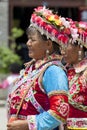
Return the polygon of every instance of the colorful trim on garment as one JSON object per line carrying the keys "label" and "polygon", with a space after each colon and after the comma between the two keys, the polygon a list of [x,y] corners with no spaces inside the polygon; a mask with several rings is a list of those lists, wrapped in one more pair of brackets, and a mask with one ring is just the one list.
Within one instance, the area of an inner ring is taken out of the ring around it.
{"label": "colorful trim on garment", "polygon": [[62,121],[60,122],[65,122],[65,120],[61,117],[56,114],[55,111],[51,110],[48,110],[48,113],[56,119]]}
{"label": "colorful trim on garment", "polygon": [[66,94],[64,95],[68,96],[68,92],[63,90],[58,90],[60,91],[56,90],[58,91],[53,91],[48,94],[49,98],[50,97],[55,94],[55,95],[59,95],[57,94],[61,95]]}
{"label": "colorful trim on garment", "polygon": [[67,121],[67,123],[68,129],[75,130],[76,129],[77,130],[81,130],[82,129],[87,130],[87,118],[69,118]]}
{"label": "colorful trim on garment", "polygon": [[32,91],[33,91],[31,87],[28,93],[28,96],[30,100],[30,101],[32,104],[36,109],[39,113],[42,113],[44,110],[41,105],[37,102]]}
{"label": "colorful trim on garment", "polygon": [[61,62],[62,61],[54,60],[52,61],[47,63],[47,67],[42,73],[38,79],[38,83],[41,90],[45,93],[46,93],[43,87],[43,83],[42,82],[44,74],[47,68],[53,65],[60,67],[64,70],[66,71],[66,70]]}
{"label": "colorful trim on garment", "polygon": [[69,128],[66,130],[87,130],[87,128]]}
{"label": "colorful trim on garment", "polygon": [[[51,110],[48,111],[50,114],[58,120],[60,120],[65,123],[66,121],[67,116],[69,112],[69,104],[66,102],[68,102],[68,98],[67,93],[66,91],[53,91],[49,93],[50,107]],[[53,107],[56,106],[55,108]]]}
{"label": "colorful trim on garment", "polygon": [[[17,118],[20,119],[24,120],[27,119],[27,116],[22,115],[18,115]],[[16,117],[16,114],[13,114],[8,118],[13,117],[13,118]]]}
{"label": "colorful trim on garment", "polygon": [[27,116],[27,118],[29,130],[37,130],[36,120],[35,119],[35,115],[31,115],[33,116]]}
{"label": "colorful trim on garment", "polygon": [[[50,55],[49,56],[44,58],[44,59],[36,61],[34,59],[31,61],[25,64],[26,68],[27,69],[22,69],[20,72],[20,76],[19,77],[14,84],[14,86],[12,90],[13,93],[19,86],[20,86],[24,83],[28,81],[29,84],[29,81],[27,80],[32,79],[32,81],[34,77],[40,72],[43,67],[46,67],[44,66],[48,64],[52,64],[52,63],[57,61],[58,63],[59,61],[58,65],[59,63],[61,67],[65,69],[61,62],[60,62],[62,58],[62,56],[58,55],[57,55],[53,53],[54,54]],[[35,68],[33,71],[33,64]]]}

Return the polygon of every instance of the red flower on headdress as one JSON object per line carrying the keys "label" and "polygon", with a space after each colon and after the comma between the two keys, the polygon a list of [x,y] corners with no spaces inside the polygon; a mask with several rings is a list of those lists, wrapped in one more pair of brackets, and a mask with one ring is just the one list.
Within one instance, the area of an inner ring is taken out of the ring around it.
{"label": "red flower on headdress", "polygon": [[67,43],[69,39],[68,37],[62,34],[59,34],[58,36],[58,40],[65,44],[67,44]]}
{"label": "red flower on headdress", "polygon": [[53,29],[52,32],[52,34],[56,37],[57,37],[59,33],[57,29]]}
{"label": "red flower on headdress", "polygon": [[39,26],[42,20],[42,18],[38,16],[38,17],[35,18],[35,21]]}
{"label": "red flower on headdress", "polygon": [[53,27],[52,26],[48,24],[45,28],[49,33],[51,33],[53,29]]}
{"label": "red flower on headdress", "polygon": [[72,34],[71,33],[69,28],[65,28],[63,31],[63,33],[67,34],[68,35]]}
{"label": "red flower on headdress", "polygon": [[40,22],[40,26],[43,28],[45,28],[46,24],[47,26],[46,21],[45,23],[42,19]]}
{"label": "red flower on headdress", "polygon": [[86,39],[87,41],[87,32],[84,32],[83,35],[83,42],[87,42]]}

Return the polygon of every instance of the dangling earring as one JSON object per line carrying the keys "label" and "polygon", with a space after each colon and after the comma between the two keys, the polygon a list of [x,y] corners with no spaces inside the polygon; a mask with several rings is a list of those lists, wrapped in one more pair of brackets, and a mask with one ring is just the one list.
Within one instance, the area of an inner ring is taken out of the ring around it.
{"label": "dangling earring", "polygon": [[82,51],[80,49],[78,52],[78,61],[81,61],[82,59]]}
{"label": "dangling earring", "polygon": [[47,58],[49,55],[49,50],[47,48],[46,53]]}

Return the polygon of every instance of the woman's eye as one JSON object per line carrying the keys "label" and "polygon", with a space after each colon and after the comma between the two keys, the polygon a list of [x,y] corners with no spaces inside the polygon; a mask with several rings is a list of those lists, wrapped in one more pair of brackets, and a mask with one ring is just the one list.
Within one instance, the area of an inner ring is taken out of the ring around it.
{"label": "woman's eye", "polygon": [[34,40],[29,38],[28,39],[29,42],[34,42]]}
{"label": "woman's eye", "polygon": [[32,39],[33,42],[37,40],[33,39]]}

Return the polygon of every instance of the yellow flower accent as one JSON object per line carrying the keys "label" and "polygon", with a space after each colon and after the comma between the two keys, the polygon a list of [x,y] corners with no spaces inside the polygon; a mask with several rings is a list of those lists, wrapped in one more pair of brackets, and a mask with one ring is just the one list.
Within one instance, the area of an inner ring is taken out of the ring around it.
{"label": "yellow flower accent", "polygon": [[57,19],[59,18],[54,16],[56,15],[48,15],[46,18],[47,20],[51,22],[52,21],[57,25],[62,25],[62,21],[61,23],[60,19]]}
{"label": "yellow flower accent", "polygon": [[48,17],[49,22],[50,21],[54,21],[54,15],[52,15]]}
{"label": "yellow flower accent", "polygon": [[62,25],[62,21],[61,23],[60,19],[56,19],[55,22],[56,25]]}

